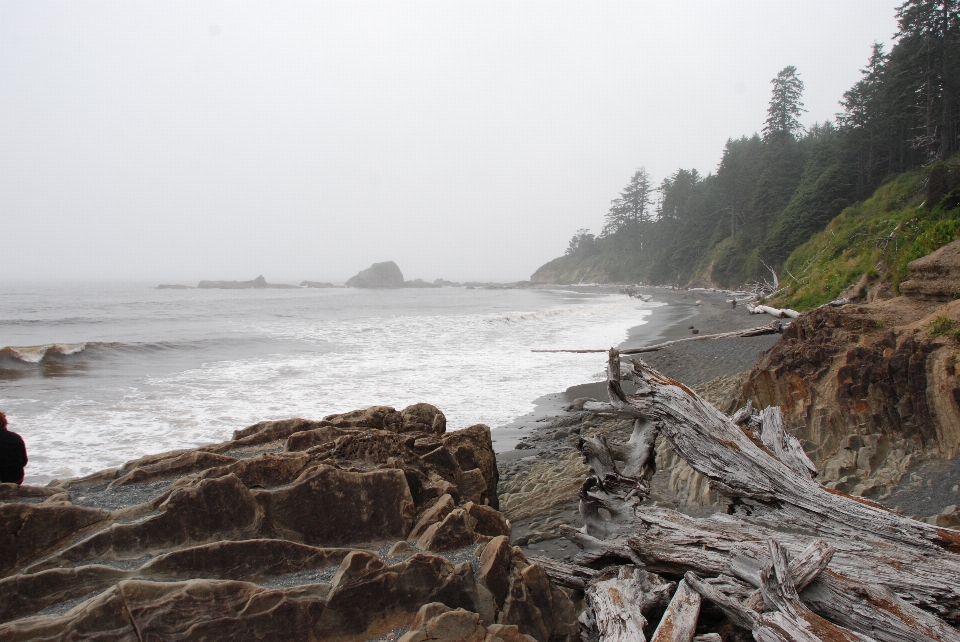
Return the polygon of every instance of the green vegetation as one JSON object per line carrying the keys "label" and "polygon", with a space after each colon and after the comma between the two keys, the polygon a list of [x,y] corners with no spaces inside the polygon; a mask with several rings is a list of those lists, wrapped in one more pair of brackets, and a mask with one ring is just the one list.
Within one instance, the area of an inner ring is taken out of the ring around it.
{"label": "green vegetation", "polygon": [[942,316],[938,316],[928,325],[927,334],[928,337],[934,337],[944,335],[953,329],[954,322],[950,319]]}
{"label": "green vegetation", "polygon": [[835,123],[816,124],[807,131],[800,124],[803,84],[795,67],[787,66],[771,82],[773,89],[762,133],[728,140],[716,172],[703,177],[695,170],[679,169],[653,189],[654,182],[642,167],[611,205],[603,231],[595,236],[584,228],[572,239],[566,255],[542,266],[532,280],[559,282],[639,282],[682,285],[694,280],[730,288],[767,277],[773,268],[791,288],[785,300],[800,308],[826,302],[866,276],[863,293],[877,280],[889,280],[894,288],[906,273],[906,264],[959,236],[960,181],[955,162],[949,161],[960,147],[960,37],[960,0],[908,0],[898,10],[898,41],[889,54],[877,43],[858,83],[844,94]]}
{"label": "green vegetation", "polygon": [[[960,208],[943,209],[944,199],[932,209],[927,207],[931,174],[936,173],[936,167],[928,171],[915,171],[896,176],[880,187],[871,198],[847,208],[827,226],[826,230],[815,235],[791,254],[782,269],[782,284],[788,288],[777,299],[777,304],[800,309],[807,309],[833,300],[850,287],[860,283],[859,296],[881,282],[888,283],[894,294],[908,273],[907,264],[960,237]],[[955,161],[942,166],[960,182],[960,169]]]}

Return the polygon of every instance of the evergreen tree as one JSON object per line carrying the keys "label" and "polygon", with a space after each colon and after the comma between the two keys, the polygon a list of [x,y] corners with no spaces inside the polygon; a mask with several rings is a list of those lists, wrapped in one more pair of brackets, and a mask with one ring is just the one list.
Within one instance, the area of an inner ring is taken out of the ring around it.
{"label": "evergreen tree", "polygon": [[653,193],[654,189],[650,177],[645,168],[641,167],[635,173],[621,195],[621,199],[627,208],[630,223],[639,226],[652,220]]}
{"label": "evergreen tree", "polygon": [[591,234],[587,228],[580,228],[571,239],[565,254],[568,255],[591,255],[596,253],[596,247],[595,243],[596,239],[595,235]]}
{"label": "evergreen tree", "polygon": [[896,43],[888,53],[880,43],[874,45],[859,81],[844,94],[836,122],[813,125],[807,133],[801,124],[803,84],[792,65],[783,69],[775,79],[762,135],[728,140],[716,174],[702,177],[692,170],[679,170],[655,186],[641,167],[611,205],[599,239],[580,229],[567,250],[573,262],[583,257],[585,247],[595,255],[590,263],[612,280],[678,284],[709,268],[710,279],[722,286],[736,286],[767,274],[764,262],[778,269],[794,249],[818,232],[850,203],[867,198],[887,177],[953,155],[960,147],[960,0],[905,0],[897,12],[899,30]]}
{"label": "evergreen tree", "polygon": [[619,235],[622,246],[626,247],[635,245],[638,249],[642,249],[644,227],[653,220],[653,199],[654,187],[649,175],[642,166],[635,172],[630,181],[618,198],[612,201],[610,209],[607,214],[602,236]]}
{"label": "evergreen tree", "polygon": [[622,198],[618,198],[611,201],[611,206],[605,217],[605,224],[600,236],[607,237],[615,235],[628,227],[630,218],[630,213],[629,206],[624,202]]}
{"label": "evergreen tree", "polygon": [[804,130],[798,119],[800,115],[804,110],[801,100],[804,84],[798,77],[796,67],[788,66],[779,72],[777,76],[771,83],[774,87],[767,113],[767,119],[763,131],[765,140],[787,135],[793,138],[803,134]]}
{"label": "evergreen tree", "polygon": [[923,99],[923,130],[915,137],[915,144],[927,149],[930,155],[944,159],[958,149],[955,118],[956,80],[959,71],[957,63],[957,50],[960,43],[960,0],[907,0],[897,11],[900,38],[919,44],[914,61],[917,70],[922,72],[922,80],[918,85],[919,92]]}
{"label": "evergreen tree", "polygon": [[845,111],[837,116],[837,123],[847,136],[851,150],[855,152],[856,178],[855,194],[857,198],[865,197],[875,186],[875,177],[881,173],[886,174],[887,157],[883,152],[890,123],[888,102],[884,96],[886,68],[889,57],[884,51],[883,43],[874,43],[867,67],[861,70],[863,78],[846,92],[841,103]]}

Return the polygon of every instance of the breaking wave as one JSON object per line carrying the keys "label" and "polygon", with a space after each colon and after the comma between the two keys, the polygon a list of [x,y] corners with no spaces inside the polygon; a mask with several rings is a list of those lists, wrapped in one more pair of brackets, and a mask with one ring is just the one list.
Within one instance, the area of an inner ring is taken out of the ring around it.
{"label": "breaking wave", "polygon": [[81,342],[79,343],[54,343],[31,346],[9,346],[0,348],[0,370],[20,370],[43,366],[49,363],[66,363],[77,360],[95,358],[109,354],[154,352],[173,349],[193,347],[190,342],[125,343],[121,342]]}
{"label": "breaking wave", "polygon": [[35,346],[11,346],[0,348],[0,366],[9,361],[18,362],[25,365],[40,364],[47,358],[66,357],[82,353],[87,347],[88,343],[55,343]]}

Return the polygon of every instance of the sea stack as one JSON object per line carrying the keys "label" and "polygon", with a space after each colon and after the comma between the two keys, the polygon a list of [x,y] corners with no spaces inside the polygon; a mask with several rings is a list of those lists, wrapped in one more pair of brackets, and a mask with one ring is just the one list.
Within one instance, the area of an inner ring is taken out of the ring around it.
{"label": "sea stack", "polygon": [[346,287],[367,288],[401,288],[405,286],[404,278],[398,266],[392,261],[374,263],[370,268],[361,271],[346,282]]}

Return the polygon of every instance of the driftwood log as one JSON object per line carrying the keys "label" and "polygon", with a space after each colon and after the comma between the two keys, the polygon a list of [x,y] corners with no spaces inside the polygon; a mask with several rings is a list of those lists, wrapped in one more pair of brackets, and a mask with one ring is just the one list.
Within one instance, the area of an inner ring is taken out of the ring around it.
{"label": "driftwood log", "polygon": [[758,305],[754,306],[747,303],[747,310],[752,314],[769,314],[778,318],[799,318],[799,312],[788,308],[779,309],[764,305]]}
{"label": "driftwood log", "polygon": [[[669,341],[649,346],[625,349],[618,353],[624,355],[632,355],[658,351],[676,344],[685,342],[744,337],[750,337],[783,333],[784,325],[778,321],[773,321],[765,325],[738,331],[691,337]],[[597,353],[607,353],[608,349],[534,349],[530,352],[549,353],[576,353],[580,354]]]}
{"label": "driftwood log", "polygon": [[[634,395],[626,395],[621,386],[620,351],[608,351],[608,411],[633,419],[633,436],[623,445],[598,437],[581,439],[580,448],[594,473],[585,480],[580,496],[580,510],[585,526],[577,530],[565,526],[562,533],[582,549],[573,564],[546,570],[555,579],[564,576],[585,580],[588,595],[595,580],[580,568],[626,565],[683,581],[674,598],[681,621],[694,611],[687,598],[691,590],[721,609],[733,625],[751,632],[755,640],[793,640],[960,641],[960,632],[952,626],[960,623],[960,532],[908,519],[866,499],[822,487],[815,479],[817,472],[797,440],[786,432],[779,407],[757,411],[749,406],[727,417],[687,388],[636,359],[628,376],[638,388]],[[727,501],[728,513],[697,519],[675,511],[644,504],[654,470],[654,447],[658,434],[692,467]],[[695,627],[684,627],[681,637],[654,638],[692,640]],[[605,621],[615,619],[606,604]]]}

